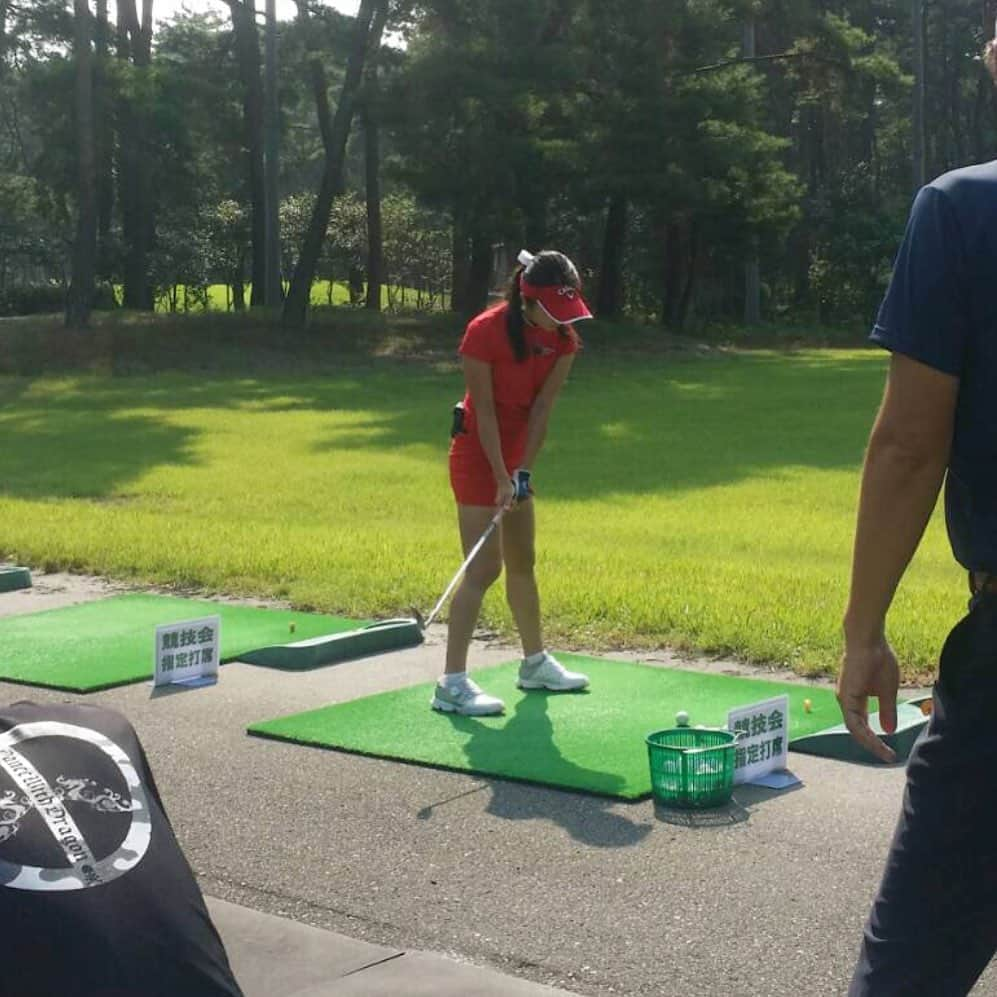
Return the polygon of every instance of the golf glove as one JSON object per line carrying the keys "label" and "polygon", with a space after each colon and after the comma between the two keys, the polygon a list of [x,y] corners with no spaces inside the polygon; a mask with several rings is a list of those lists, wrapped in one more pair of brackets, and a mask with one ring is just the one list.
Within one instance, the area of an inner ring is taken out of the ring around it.
{"label": "golf glove", "polygon": [[512,479],[512,483],[515,491],[515,500],[518,502],[524,501],[533,495],[533,490],[531,484],[531,473],[528,469],[520,468],[515,471]]}

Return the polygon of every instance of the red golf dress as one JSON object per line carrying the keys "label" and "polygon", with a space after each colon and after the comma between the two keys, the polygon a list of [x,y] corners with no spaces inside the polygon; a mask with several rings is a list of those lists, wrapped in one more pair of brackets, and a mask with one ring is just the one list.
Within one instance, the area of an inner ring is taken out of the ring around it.
{"label": "red golf dress", "polygon": [[[506,320],[508,304],[503,303],[482,313],[471,321],[460,344],[459,354],[489,364],[492,370],[493,396],[504,461],[510,474],[521,464],[525,451],[530,410],[559,357],[575,353],[579,342],[573,330],[567,335],[528,324],[524,328],[528,354],[525,360],[517,362],[508,338]],[[491,467],[480,441],[473,402],[468,390],[463,401],[465,411],[464,432],[452,438],[449,456],[450,478],[456,501],[463,505],[490,506],[494,504],[497,486]]]}

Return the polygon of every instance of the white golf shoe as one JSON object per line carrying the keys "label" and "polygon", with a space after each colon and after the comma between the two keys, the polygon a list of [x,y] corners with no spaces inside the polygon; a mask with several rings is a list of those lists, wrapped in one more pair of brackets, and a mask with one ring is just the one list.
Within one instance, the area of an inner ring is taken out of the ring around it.
{"label": "white golf shoe", "polygon": [[484,716],[504,713],[504,703],[501,699],[488,695],[472,680],[465,674],[459,681],[452,683],[438,681],[431,704],[432,708],[439,711],[470,716]]}
{"label": "white golf shoe", "polygon": [[552,655],[545,651],[541,660],[534,664],[528,664],[525,659],[520,666],[517,685],[524,690],[546,689],[552,691],[577,691],[587,687],[590,681],[586,675],[566,670]]}

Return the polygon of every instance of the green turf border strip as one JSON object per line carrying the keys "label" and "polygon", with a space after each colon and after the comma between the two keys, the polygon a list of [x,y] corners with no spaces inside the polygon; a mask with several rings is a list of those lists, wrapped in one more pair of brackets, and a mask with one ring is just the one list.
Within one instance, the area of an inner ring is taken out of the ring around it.
{"label": "green turf border strip", "polygon": [[424,642],[424,635],[417,622],[413,620],[390,620],[331,635],[293,643],[272,645],[250,651],[228,660],[291,671],[307,671],[330,664],[419,645]]}
{"label": "green turf border strip", "polygon": [[32,587],[32,580],[30,570],[25,567],[14,566],[0,568],[0,593],[3,593],[25,589]]}
{"label": "green turf border strip", "polygon": [[[805,735],[789,742],[789,748],[800,753],[860,764],[883,765],[878,760],[855,741],[843,723],[809,735]],[[869,720],[871,728],[896,752],[898,763],[906,761],[914,745],[931,718],[924,715],[918,704],[924,697],[912,701],[897,703],[897,730],[891,734],[885,733],[879,721],[879,712],[870,714]]]}

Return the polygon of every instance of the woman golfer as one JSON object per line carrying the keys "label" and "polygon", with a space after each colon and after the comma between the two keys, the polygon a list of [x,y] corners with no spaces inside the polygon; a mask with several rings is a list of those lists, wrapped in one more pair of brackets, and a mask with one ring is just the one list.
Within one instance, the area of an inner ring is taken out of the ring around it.
{"label": "woman golfer", "polygon": [[465,556],[485,531],[497,510],[505,510],[500,525],[468,568],[451,604],[445,673],[439,681],[431,704],[435,709],[469,715],[497,714],[505,709],[502,700],[485,694],[467,675],[466,662],[469,645],[485,593],[506,567],[506,596],[519,632],[524,656],[517,681],[521,689],[578,690],[588,686],[587,676],[567,671],[544,647],[534,563],[535,518],[530,482],[532,468],[544,442],[551,411],[573,363],[579,342],[571,323],[593,317],[581,295],[577,269],[567,257],[553,250],[533,255],[521,253],[504,302],[483,312],[469,323],[460,347],[467,390],[456,417],[449,458],[451,482],[457,505],[460,534]]}

